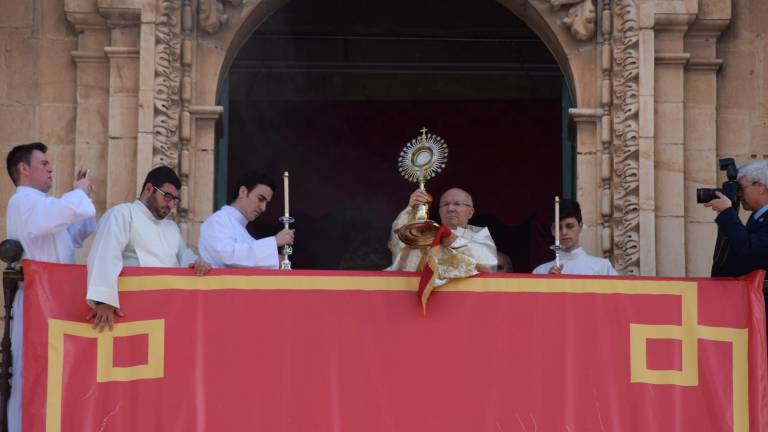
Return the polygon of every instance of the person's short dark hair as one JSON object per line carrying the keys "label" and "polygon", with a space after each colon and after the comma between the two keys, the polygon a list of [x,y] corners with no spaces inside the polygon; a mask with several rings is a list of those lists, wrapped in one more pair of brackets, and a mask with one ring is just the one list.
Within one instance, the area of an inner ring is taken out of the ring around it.
{"label": "person's short dark hair", "polygon": [[574,200],[566,199],[560,199],[560,208],[559,212],[560,222],[564,219],[574,217],[580,225],[582,222],[582,214],[580,206],[578,202]]}
{"label": "person's short dark hair", "polygon": [[147,184],[151,184],[159,189],[165,184],[170,184],[179,189],[181,189],[181,181],[175,172],[167,166],[162,165],[156,167],[149,171],[142,186],[142,191],[146,186]]}
{"label": "person's short dark hair", "polygon": [[46,154],[47,150],[47,146],[40,142],[36,142],[32,143],[15,146],[8,154],[6,160],[8,173],[15,186],[19,179],[19,172],[18,165],[23,162],[28,165],[31,163],[31,155],[36,150]]}
{"label": "person's short dark hair", "polygon": [[270,177],[262,173],[255,171],[249,171],[240,176],[232,189],[229,202],[231,203],[237,200],[240,188],[245,187],[249,193],[257,186],[261,184],[270,188],[274,194],[276,190],[276,184]]}

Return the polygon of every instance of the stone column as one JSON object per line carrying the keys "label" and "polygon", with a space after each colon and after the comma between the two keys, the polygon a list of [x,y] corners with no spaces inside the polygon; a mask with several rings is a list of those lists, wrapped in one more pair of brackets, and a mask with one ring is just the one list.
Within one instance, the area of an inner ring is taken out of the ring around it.
{"label": "stone column", "polygon": [[78,34],[78,48],[70,54],[76,64],[76,108],[74,157],[79,167],[88,168],[95,186],[92,198],[99,214],[106,208],[106,193],[108,186],[106,175],[107,166],[104,162],[107,157],[107,125],[108,121],[109,67],[104,49],[108,44],[109,36],[104,18],[98,12],[95,2],[86,2],[66,1],[65,10],[68,21],[73,24]]}
{"label": "stone column", "polygon": [[687,12],[686,5],[682,2],[671,1],[663,4],[657,3],[655,18],[655,67],[654,79],[655,113],[654,180],[655,192],[656,230],[656,274],[662,276],[685,276],[685,260],[686,254],[685,239],[684,170],[684,148],[685,144],[684,123],[684,73],[690,54],[684,52],[684,35],[696,14]]}
{"label": "stone column", "polygon": [[572,108],[569,112],[576,124],[577,141],[576,168],[579,177],[576,194],[578,200],[582,206],[582,214],[584,226],[581,236],[581,246],[590,253],[600,255],[603,251],[601,240],[601,230],[603,219],[599,204],[603,185],[603,173],[597,169],[600,165],[602,146],[599,139],[598,128],[599,122],[603,114],[603,110],[598,108],[593,109],[587,108]]}
{"label": "stone column", "polygon": [[193,105],[188,108],[194,130],[192,134],[194,141],[189,155],[190,159],[191,170],[194,174],[188,178],[190,189],[195,190],[195,197],[191,201],[187,220],[188,226],[188,243],[197,245],[199,234],[199,225],[210,215],[214,200],[214,172],[211,168],[215,166],[216,122],[223,112],[223,106],[199,106]]}
{"label": "stone column", "polygon": [[713,187],[718,184],[717,145],[717,74],[723,62],[717,55],[716,43],[720,35],[730,22],[731,16],[731,8],[730,1],[700,0],[700,12],[696,20],[691,26],[685,38],[685,49],[691,56],[685,71],[685,148],[684,153],[685,177],[684,204],[685,208],[686,276],[699,277],[709,276],[717,228],[713,222],[714,214],[711,210],[696,203],[695,190],[701,187]]}
{"label": "stone column", "polygon": [[107,169],[107,182],[109,187],[106,199],[108,207],[136,199],[136,176],[134,167],[136,156],[138,111],[139,57],[138,39],[139,31],[138,16],[136,22],[111,22],[111,46],[105,47],[105,51],[109,59],[109,115]]}

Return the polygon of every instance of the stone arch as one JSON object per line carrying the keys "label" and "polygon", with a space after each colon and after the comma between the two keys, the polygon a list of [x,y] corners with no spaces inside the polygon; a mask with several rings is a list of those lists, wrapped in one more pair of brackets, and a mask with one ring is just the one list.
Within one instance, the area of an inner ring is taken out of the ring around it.
{"label": "stone arch", "polygon": [[[594,12],[583,20],[591,20],[591,31],[587,34],[575,37],[569,29],[574,27],[564,23],[568,20],[562,16],[571,12],[564,10],[560,12],[557,7],[549,4],[530,0],[496,0],[521,19],[542,39],[558,62],[572,92],[574,103],[578,106],[595,104],[598,99],[595,84],[589,85],[590,81],[595,81],[594,76],[590,76],[591,66],[595,66],[595,59],[592,47],[594,34]],[[222,78],[242,46],[259,25],[290,0],[263,0],[249,3],[239,8],[231,7],[222,10],[218,20],[213,20],[207,29],[201,24],[201,33],[198,39],[198,52],[207,59],[199,64],[197,73],[199,77],[215,77],[215,86],[203,85],[197,93],[199,103],[206,105],[215,104]],[[555,4],[564,3],[590,4],[590,0],[548,0]],[[207,0],[200,3],[221,3],[221,0]]]}
{"label": "stone arch", "polygon": [[[560,66],[576,106],[597,106],[599,99],[597,89],[598,78],[593,73],[596,63],[594,39],[594,8],[590,0],[550,0],[546,2],[527,0],[496,0],[534,30],[548,47]],[[197,69],[195,74],[198,78],[196,99],[201,105],[213,107],[225,74],[242,46],[253,32],[274,12],[286,4],[288,0],[263,0],[232,7],[226,2],[214,1],[201,1],[197,46]],[[210,124],[201,128],[194,138],[197,147],[214,151],[214,135]],[[206,188],[205,192],[197,191],[192,195],[197,199],[204,198],[208,207],[213,201],[212,181],[208,180],[202,186]],[[201,202],[192,213],[192,223],[200,223],[212,209],[206,211]],[[594,139],[595,133],[577,135],[577,146],[581,145],[580,140]],[[586,211],[591,227],[598,223],[595,212]],[[577,191],[595,189],[594,185],[580,185],[577,178]],[[586,9],[581,18],[568,19],[578,9]],[[213,172],[213,158],[209,156],[209,171]],[[218,15],[204,14],[206,10],[217,11]],[[208,8],[205,4],[216,5]]]}
{"label": "stone arch", "polygon": [[[718,71],[727,59],[718,58],[718,38],[731,22],[732,8],[730,0],[695,0],[658,2],[654,0],[496,0],[524,21],[547,44],[566,77],[576,106],[570,113],[576,125],[577,161],[577,192],[588,228],[582,233],[582,243],[590,253],[611,257],[620,273],[669,276],[706,275],[710,263],[708,248],[686,241],[688,237],[714,243],[711,217],[690,198],[696,187],[710,187],[719,183],[716,165],[717,152],[733,153],[734,149],[718,139],[718,121],[731,121],[719,115]],[[182,178],[182,204],[177,215],[181,228],[194,245],[199,225],[213,210],[213,185],[215,124],[223,109],[215,104],[222,75],[249,34],[288,0],[111,0],[64,1],[64,14],[77,33],[77,48],[70,53],[76,72],[75,158],[94,167],[93,178],[107,185],[94,197],[98,211],[135,196],[140,181],[151,166],[163,163],[176,167]]]}

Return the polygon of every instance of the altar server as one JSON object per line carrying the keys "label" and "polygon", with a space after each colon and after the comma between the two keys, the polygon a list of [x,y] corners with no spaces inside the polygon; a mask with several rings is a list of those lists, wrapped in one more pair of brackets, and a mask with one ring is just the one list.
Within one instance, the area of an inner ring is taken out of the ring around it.
{"label": "altar server", "polygon": [[[17,190],[8,201],[6,222],[7,228],[7,238],[18,240],[23,246],[23,258],[59,263],[75,264],[75,248],[81,247],[84,241],[96,228],[95,207],[88,195],[92,189],[91,181],[84,171],[78,172],[71,191],[57,198],[46,195],[52,187],[53,169],[46,156],[47,146],[38,142],[14,147],[7,156],[7,171]],[[15,296],[10,330],[11,336],[13,371],[11,384],[12,390],[8,406],[9,432],[21,431],[22,352],[23,293],[21,285]]]}
{"label": "altar server", "polygon": [[555,265],[555,260],[540,265],[534,269],[533,274],[560,274],[583,275],[618,275],[608,259],[590,256],[579,246],[580,236],[583,226],[580,205],[576,200],[560,199],[559,222],[557,228],[553,225],[553,229],[559,229],[560,235],[560,244],[562,248],[560,255],[560,266]]}
{"label": "altar server", "polygon": [[260,216],[266,209],[273,196],[276,186],[270,178],[260,173],[252,171],[241,176],[235,185],[231,201],[209,217],[201,226],[199,245],[200,256],[214,267],[236,267],[277,269],[279,264],[278,247],[294,244],[294,229],[283,229],[274,236],[258,239],[253,238],[246,229],[246,225]]}
{"label": "altar server", "polygon": [[87,301],[93,309],[88,318],[100,332],[107,326],[111,331],[115,314],[123,316],[118,297],[118,276],[124,266],[161,267],[191,267],[199,276],[204,274],[211,268],[205,261],[198,258],[185,242],[177,224],[167,217],[180,200],[181,181],[173,170],[165,166],[159,166],[150,171],[145,180],[139,198],[131,203],[119,204],[106,212],[100,222],[88,258]]}

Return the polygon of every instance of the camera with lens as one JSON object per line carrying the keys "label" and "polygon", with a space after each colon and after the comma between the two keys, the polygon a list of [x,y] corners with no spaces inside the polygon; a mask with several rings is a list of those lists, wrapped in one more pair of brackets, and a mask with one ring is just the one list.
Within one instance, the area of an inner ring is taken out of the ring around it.
{"label": "camera with lens", "polygon": [[696,203],[708,203],[714,199],[718,198],[715,192],[720,192],[731,200],[733,207],[738,210],[739,204],[738,194],[740,185],[737,180],[738,174],[738,169],[733,158],[723,158],[719,160],[719,169],[726,172],[727,180],[722,184],[721,188],[698,188],[696,191]]}

